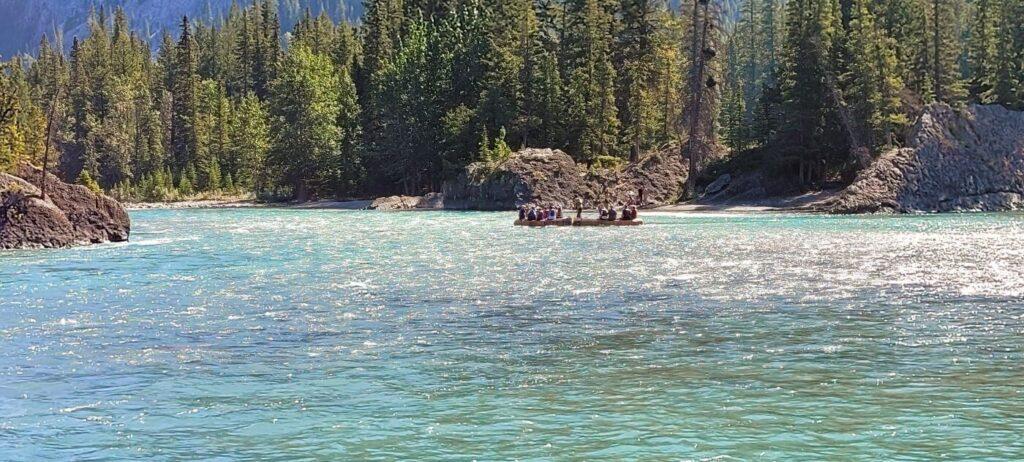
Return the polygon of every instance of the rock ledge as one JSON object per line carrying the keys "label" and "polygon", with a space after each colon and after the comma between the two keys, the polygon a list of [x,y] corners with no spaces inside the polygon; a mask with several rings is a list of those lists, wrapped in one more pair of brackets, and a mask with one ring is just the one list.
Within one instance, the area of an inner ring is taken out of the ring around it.
{"label": "rock ledge", "polygon": [[28,166],[22,166],[12,175],[0,173],[0,249],[43,248],[55,248],[111,242],[120,242],[128,240],[130,233],[130,220],[126,211],[117,201],[104,195],[95,194],[83,186],[64,183],[52,174],[48,175],[47,198],[43,200],[37,187],[41,174],[41,170]]}

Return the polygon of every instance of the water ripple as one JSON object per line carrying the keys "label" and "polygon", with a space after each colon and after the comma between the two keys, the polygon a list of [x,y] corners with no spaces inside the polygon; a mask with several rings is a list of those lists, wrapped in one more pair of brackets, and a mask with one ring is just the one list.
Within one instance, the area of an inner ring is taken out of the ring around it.
{"label": "water ripple", "polygon": [[1024,217],[1017,215],[960,215],[909,217],[650,215],[648,226],[632,229],[523,229],[511,227],[507,215],[446,213],[387,214],[359,212],[263,210],[158,210],[133,213],[133,243],[84,249],[3,253],[0,269],[0,460],[410,460],[876,460],[953,459],[1020,460],[1024,455],[1024,261]]}

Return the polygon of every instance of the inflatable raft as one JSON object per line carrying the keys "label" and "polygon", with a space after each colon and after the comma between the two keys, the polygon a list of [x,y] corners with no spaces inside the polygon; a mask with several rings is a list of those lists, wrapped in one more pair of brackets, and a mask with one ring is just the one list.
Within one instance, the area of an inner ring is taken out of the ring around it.
{"label": "inflatable raft", "polygon": [[574,220],[573,226],[592,227],[626,226],[638,226],[643,225],[643,220],[631,220],[627,221],[623,220],[609,221],[594,219],[582,219],[580,220]]}
{"label": "inflatable raft", "polygon": [[537,227],[545,227],[552,226],[565,227],[569,226],[588,227],[603,227],[626,226],[639,226],[644,224],[642,220],[623,221],[623,220],[610,221],[594,219],[584,219],[564,218],[558,220],[536,221],[520,220],[516,220],[514,225],[518,226]]}
{"label": "inflatable raft", "polygon": [[540,227],[555,226],[573,226],[575,221],[571,218],[562,218],[564,219],[550,220],[538,221],[520,220],[516,220],[514,224],[517,226]]}

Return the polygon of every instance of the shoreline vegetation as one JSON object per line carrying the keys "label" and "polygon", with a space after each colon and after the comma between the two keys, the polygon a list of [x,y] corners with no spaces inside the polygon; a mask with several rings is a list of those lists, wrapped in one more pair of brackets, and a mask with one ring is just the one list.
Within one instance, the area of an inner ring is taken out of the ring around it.
{"label": "shoreline vegetation", "polygon": [[560,150],[585,170],[616,173],[646,155],[669,147],[689,168],[681,198],[692,199],[717,178],[708,170],[755,168],[791,194],[848,185],[889,150],[911,146],[905,134],[930,104],[943,103],[957,109],[994,103],[1013,110],[1024,106],[1024,5],[1015,0],[860,0],[620,1],[455,0],[443,3],[366,0],[360,21],[339,21],[312,9],[285,30],[276,0],[237,2],[222,16],[197,20],[184,15],[177,30],[143,34],[123,8],[93,10],[86,29],[66,49],[43,36],[35,52],[4,58],[0,79],[0,171],[22,164],[42,165],[52,150],[52,171],[65,181],[105,192],[122,201],[148,203],[219,191],[241,191],[304,202],[314,198],[420,195],[439,191],[475,163],[494,164],[525,148]]}
{"label": "shoreline vegetation", "polygon": [[[701,213],[743,214],[752,213],[817,213],[821,211],[814,207],[816,203],[833,198],[839,194],[838,189],[798,195],[769,198],[746,202],[722,201],[699,201],[695,202],[652,206],[643,209],[643,213],[676,213],[680,214]],[[123,203],[125,209],[131,211],[154,210],[223,209],[271,208],[297,210],[370,210],[374,200],[365,199],[347,200],[320,200],[301,203],[295,202],[268,202],[258,201],[250,197],[187,200],[171,202],[149,202]],[[476,212],[476,210],[426,209],[407,208],[390,210],[387,212],[407,212],[447,210],[451,211]],[[596,209],[586,208],[585,213],[596,213]],[[511,216],[516,212],[510,210],[506,212]]]}

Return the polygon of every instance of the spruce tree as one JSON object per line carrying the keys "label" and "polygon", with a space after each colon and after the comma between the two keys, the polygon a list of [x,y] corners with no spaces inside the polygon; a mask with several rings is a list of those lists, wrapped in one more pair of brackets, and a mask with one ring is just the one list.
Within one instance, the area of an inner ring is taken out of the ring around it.
{"label": "spruce tree", "polygon": [[574,48],[571,53],[575,58],[570,71],[568,88],[566,95],[570,119],[568,128],[571,142],[570,149],[578,160],[591,163],[600,156],[615,154],[619,128],[615,98],[616,73],[610,56],[612,36],[612,17],[598,0],[582,0],[582,4],[573,13],[579,28],[572,43]]}
{"label": "spruce tree", "polygon": [[270,130],[267,112],[260,100],[252,92],[240,97],[234,104],[230,112],[231,118],[227,151],[228,165],[236,186],[262,192],[268,188],[270,182],[265,167],[267,154],[270,148]]}
{"label": "spruce tree", "polygon": [[996,66],[995,57],[997,31],[999,12],[997,8],[999,0],[976,0],[974,7],[974,15],[971,30],[969,48],[970,73],[969,94],[972,101],[977,102],[985,102],[989,100],[995,79],[995,70]]}
{"label": "spruce tree", "polygon": [[966,93],[962,80],[958,61],[960,48],[958,44],[955,29],[957,19],[954,4],[960,0],[921,0],[925,2],[924,9],[924,32],[921,43],[925,47],[918,51],[919,66],[918,71],[924,71],[927,79],[927,87],[920,89],[927,100],[934,100],[956,104],[962,101]]}
{"label": "spruce tree", "polygon": [[1018,0],[1002,0],[1000,11],[998,29],[998,38],[996,42],[996,61],[992,97],[993,102],[1015,109],[1024,107],[1024,1]]}
{"label": "spruce tree", "polygon": [[173,97],[173,106],[171,136],[171,150],[173,162],[173,168],[179,173],[194,162],[197,154],[198,144],[195,122],[197,115],[197,99],[198,83],[196,50],[189,21],[187,15],[182,22],[182,30],[175,54],[175,73],[171,89]]}
{"label": "spruce tree", "polygon": [[400,41],[404,12],[403,0],[364,0],[363,30],[364,38],[363,46],[364,50],[364,65],[367,78],[372,78],[380,72],[382,68],[393,56]]}
{"label": "spruce tree", "polygon": [[820,182],[826,178],[828,170],[845,161],[847,144],[841,140],[846,138],[838,128],[838,120],[827,73],[833,72],[836,67],[835,41],[840,33],[839,3],[829,0],[789,0],[787,4],[786,16],[787,20],[785,43],[780,75],[783,121],[779,139],[795,159],[798,176],[803,184]]}
{"label": "spruce tree", "polygon": [[655,75],[658,6],[654,0],[621,0],[619,28],[615,42],[615,62],[618,78],[616,99],[620,123],[632,159],[638,158],[641,152],[651,147],[657,127],[654,115],[656,89],[653,79]]}
{"label": "spruce tree", "polygon": [[299,46],[290,50],[270,98],[271,132],[273,141],[268,160],[272,166],[280,171],[285,185],[291,187],[293,199],[304,201],[315,195],[330,192],[330,180],[332,169],[336,168],[342,132],[337,126],[340,110],[339,79],[328,56],[317,54],[305,47]]}
{"label": "spruce tree", "polygon": [[859,123],[857,129],[862,131],[862,135],[867,137],[867,147],[879,149],[893,144],[893,137],[898,129],[907,123],[901,112],[899,93],[902,87],[897,70],[896,56],[891,39],[885,36],[876,25],[876,19],[869,6],[869,0],[853,0],[848,36],[850,50],[856,50],[851,56],[848,73],[843,76],[849,90],[844,101],[852,106],[852,112]]}

